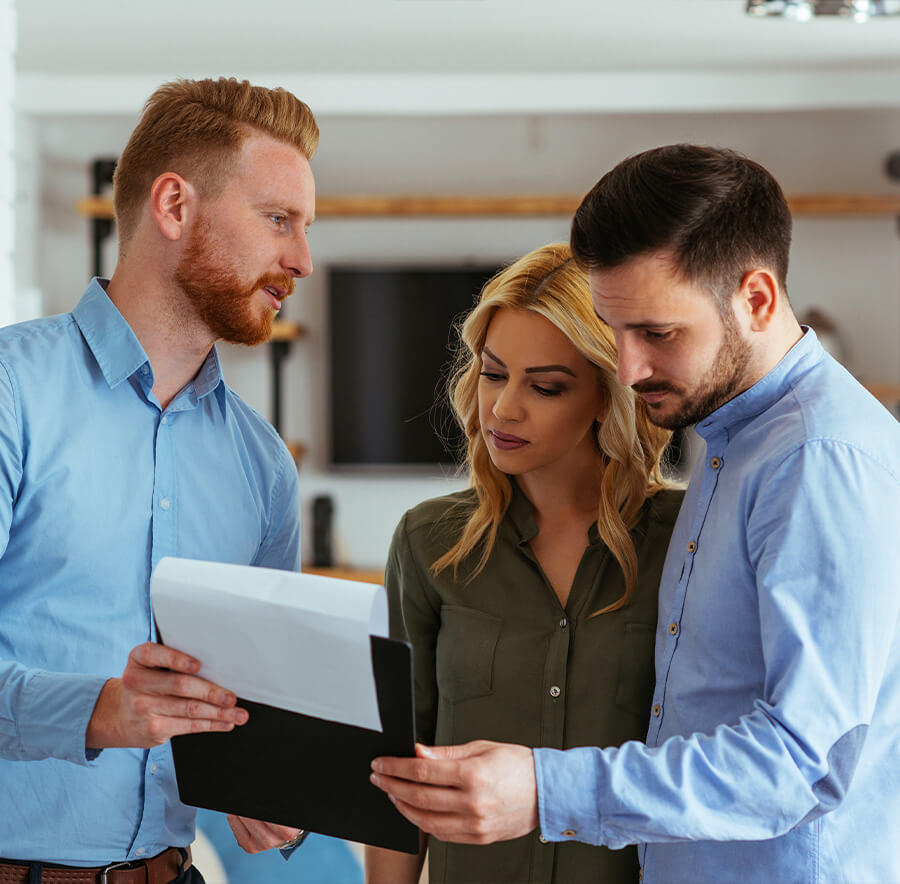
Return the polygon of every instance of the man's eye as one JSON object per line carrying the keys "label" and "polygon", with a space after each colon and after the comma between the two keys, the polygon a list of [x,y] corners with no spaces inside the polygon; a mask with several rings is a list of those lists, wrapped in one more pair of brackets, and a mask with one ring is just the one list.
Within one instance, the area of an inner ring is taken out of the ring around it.
{"label": "man's eye", "polygon": [[283,226],[287,219],[285,215],[281,214],[273,213],[268,216],[271,221],[277,226]]}

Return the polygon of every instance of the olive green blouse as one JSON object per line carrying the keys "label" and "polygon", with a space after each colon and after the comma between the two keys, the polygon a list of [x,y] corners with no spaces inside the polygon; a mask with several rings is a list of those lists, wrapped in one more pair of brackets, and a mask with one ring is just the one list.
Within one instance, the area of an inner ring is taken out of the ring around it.
{"label": "olive green blouse", "polygon": [[[638,583],[627,607],[591,618],[592,613],[618,599],[625,591],[622,571],[593,526],[564,609],[533,554],[529,542],[538,532],[530,502],[513,482],[514,494],[486,567],[471,583],[447,570],[435,577],[429,566],[454,544],[475,496],[470,490],[427,501],[407,512],[394,533],[386,571],[392,635],[408,638],[414,648],[416,727],[418,741],[439,745],[486,739],[543,747],[609,746],[646,736],[654,678],[654,649],[658,586],[669,537],[681,503],[682,491],[663,491],[647,501],[632,535],[638,556]],[[561,884],[637,882],[639,873],[635,848],[615,851],[579,843],[542,843],[536,830],[523,838],[487,846],[458,845],[429,840],[430,884],[488,882],[557,882]]]}

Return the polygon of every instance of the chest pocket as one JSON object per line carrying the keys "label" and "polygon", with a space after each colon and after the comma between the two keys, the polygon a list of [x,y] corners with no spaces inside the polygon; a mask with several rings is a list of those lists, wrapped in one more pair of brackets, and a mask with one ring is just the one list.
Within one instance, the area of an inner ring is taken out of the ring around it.
{"label": "chest pocket", "polygon": [[490,694],[493,688],[494,657],[503,621],[492,615],[460,606],[446,606],[441,609],[441,624],[436,647],[436,679],[439,692],[444,699],[453,702],[476,698]]}
{"label": "chest pocket", "polygon": [[619,659],[618,689],[616,695],[616,704],[642,718],[649,719],[649,710],[655,683],[654,665],[655,625],[640,623],[625,623],[622,650]]}

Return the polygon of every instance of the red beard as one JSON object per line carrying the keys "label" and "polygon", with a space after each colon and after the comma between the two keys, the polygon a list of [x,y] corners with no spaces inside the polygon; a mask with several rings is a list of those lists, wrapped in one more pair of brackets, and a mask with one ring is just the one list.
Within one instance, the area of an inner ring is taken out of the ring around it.
{"label": "red beard", "polygon": [[192,309],[216,337],[235,344],[256,345],[269,339],[276,310],[270,309],[260,310],[259,304],[254,303],[256,291],[266,286],[272,286],[284,292],[284,298],[294,292],[295,280],[291,275],[284,273],[268,273],[251,282],[244,281],[210,233],[211,226],[207,218],[201,217],[198,222],[176,270],[174,279],[186,296]]}

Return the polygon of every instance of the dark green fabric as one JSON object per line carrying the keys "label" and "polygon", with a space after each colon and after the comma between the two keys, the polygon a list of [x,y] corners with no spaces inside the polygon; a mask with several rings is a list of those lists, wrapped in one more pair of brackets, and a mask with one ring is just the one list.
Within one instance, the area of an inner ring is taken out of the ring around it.
{"label": "dark green fabric", "polygon": [[[592,613],[618,599],[624,593],[624,575],[593,526],[564,610],[532,553],[529,542],[538,530],[526,495],[516,490],[487,566],[470,584],[446,571],[434,578],[429,566],[454,544],[474,498],[472,490],[430,500],[407,512],[395,531],[386,571],[392,635],[407,637],[414,646],[417,739],[427,744],[455,744],[481,738],[543,747],[610,746],[646,736],[653,685],[653,658],[658,586],[667,546],[682,497],[682,491],[663,491],[646,503],[633,534],[639,561],[638,583],[630,603],[621,610],[591,618]],[[637,882],[638,866],[635,848],[617,851],[576,843],[542,844],[536,832],[515,841],[486,846],[449,845],[431,838],[429,868],[431,884],[486,882],[557,882],[561,884]]]}

